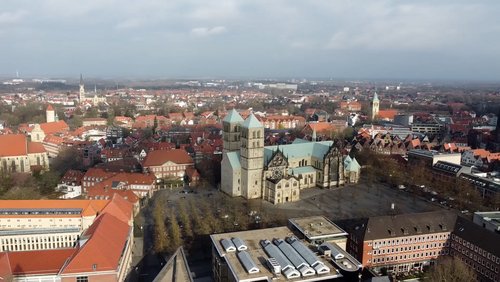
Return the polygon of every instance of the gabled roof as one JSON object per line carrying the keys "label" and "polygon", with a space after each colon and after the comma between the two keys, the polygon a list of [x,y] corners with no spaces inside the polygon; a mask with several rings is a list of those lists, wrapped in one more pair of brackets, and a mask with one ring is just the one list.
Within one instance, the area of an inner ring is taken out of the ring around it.
{"label": "gabled roof", "polygon": [[257,119],[253,113],[243,122],[242,127],[247,128],[261,128],[263,127],[259,120]]}
{"label": "gabled roof", "polygon": [[67,131],[69,130],[69,126],[67,125],[65,121],[61,120],[58,121],[45,123],[41,123],[40,126],[40,127],[46,135],[55,133]]}
{"label": "gabled roof", "polygon": [[113,189],[110,187],[106,187],[104,183],[102,182],[94,186],[87,188],[87,197],[91,199],[109,199],[114,197],[114,195],[119,195],[128,201],[135,204],[139,201],[139,197],[131,190]]}
{"label": "gabled roof", "polygon": [[144,161],[144,166],[160,166],[164,164],[169,161],[178,164],[189,164],[194,163],[192,159],[186,151],[182,149],[176,149],[172,150],[157,150],[149,152]]}
{"label": "gabled roof", "polygon": [[61,274],[102,271],[117,271],[122,252],[130,230],[130,226],[116,217],[108,213],[102,213],[94,222],[91,226],[82,236],[89,238],[77,251],[71,258],[68,263],[61,272]]}
{"label": "gabled roof", "polygon": [[28,154],[41,153],[46,153],[46,150],[42,143],[38,142],[28,142]]}
{"label": "gabled roof", "polygon": [[350,161],[346,167],[346,170],[351,171],[358,171],[362,168],[361,167],[355,158],[353,158],[352,161]]}
{"label": "gabled roof", "polygon": [[54,111],[54,109],[52,105],[50,104],[48,104],[48,106],[46,110],[47,111]]}

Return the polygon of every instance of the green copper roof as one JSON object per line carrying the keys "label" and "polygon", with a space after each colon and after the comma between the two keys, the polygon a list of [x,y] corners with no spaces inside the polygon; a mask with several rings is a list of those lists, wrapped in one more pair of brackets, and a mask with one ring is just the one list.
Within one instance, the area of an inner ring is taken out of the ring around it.
{"label": "green copper roof", "polygon": [[223,122],[236,123],[241,123],[244,121],[243,119],[238,112],[234,109],[232,109],[226,116],[223,120]]}
{"label": "green copper roof", "polygon": [[259,128],[263,127],[261,123],[258,120],[253,113],[243,122],[242,127],[249,128]]}
{"label": "green copper roof", "polygon": [[[321,160],[328,151],[330,147],[333,143],[333,141],[322,141],[320,142],[296,143],[284,145],[280,145],[279,148],[285,157],[289,159],[296,158],[308,158],[311,156]],[[264,156],[265,162],[270,160],[274,153],[278,148],[278,146],[266,146],[264,149]]]}
{"label": "green copper roof", "polygon": [[377,92],[375,92],[373,98],[373,100],[371,101],[378,102],[379,102],[379,100]]}
{"label": "green copper roof", "polygon": [[241,169],[240,156],[239,152],[227,152],[226,155],[230,164],[233,169],[238,170],[236,169]]}
{"label": "green copper roof", "polygon": [[346,170],[349,171],[359,171],[361,167],[360,166],[356,159],[354,158],[352,158],[352,161],[346,166]]}
{"label": "green copper roof", "polygon": [[289,174],[293,174],[294,176],[298,176],[302,174],[309,173],[316,173],[316,169],[311,166],[304,166],[302,167],[292,168],[288,170]]}
{"label": "green copper roof", "polygon": [[347,167],[352,161],[352,159],[348,154],[344,160],[344,166]]}
{"label": "green copper roof", "polygon": [[294,144],[309,143],[310,141],[304,139],[298,138],[297,138],[291,143]]}

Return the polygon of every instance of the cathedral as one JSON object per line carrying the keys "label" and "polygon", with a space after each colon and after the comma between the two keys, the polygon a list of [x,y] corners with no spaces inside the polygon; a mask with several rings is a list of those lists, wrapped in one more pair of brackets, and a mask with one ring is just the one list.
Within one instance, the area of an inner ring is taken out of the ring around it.
{"label": "cathedral", "polygon": [[82,104],[86,101],[90,102],[95,106],[96,106],[100,103],[106,103],[106,97],[102,95],[97,96],[97,89],[94,90],[94,96],[89,95],[85,92],[85,88],[82,74],[80,74],[79,92],[78,97],[78,101],[81,105]]}
{"label": "cathedral", "polygon": [[360,176],[360,166],[354,158],[342,155],[341,144],[334,141],[311,142],[303,139],[296,139],[292,144],[275,146],[264,146],[264,127],[252,113],[245,121],[234,108],[223,120],[223,157],[221,167],[221,190],[231,196],[241,196],[247,199],[264,199],[275,204],[300,200],[300,190],[313,187],[326,188],[336,187],[350,183],[357,183]]}

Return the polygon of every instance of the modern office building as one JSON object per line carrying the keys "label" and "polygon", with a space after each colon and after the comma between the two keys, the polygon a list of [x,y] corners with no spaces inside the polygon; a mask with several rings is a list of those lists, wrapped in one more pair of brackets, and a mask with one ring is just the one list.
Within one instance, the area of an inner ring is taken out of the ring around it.
{"label": "modern office building", "polygon": [[[227,281],[271,281],[277,279],[281,281],[316,281],[333,280],[338,278],[347,279],[358,279],[361,264],[334,242],[345,240],[345,232],[324,217],[310,217],[302,219],[291,219],[288,227],[279,227],[256,230],[216,234],[210,236],[212,242],[213,268],[214,279],[218,282]],[[323,231],[326,236],[321,238],[316,235]],[[310,242],[307,238],[312,239],[314,243]]]}

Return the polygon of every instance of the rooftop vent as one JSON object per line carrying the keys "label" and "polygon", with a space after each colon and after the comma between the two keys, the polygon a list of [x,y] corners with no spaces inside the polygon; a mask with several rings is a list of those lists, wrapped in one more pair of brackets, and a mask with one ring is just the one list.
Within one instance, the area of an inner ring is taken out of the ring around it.
{"label": "rooftop vent", "polygon": [[232,238],[232,242],[238,251],[245,251],[249,248],[248,247],[242,239],[238,238]]}
{"label": "rooftop vent", "polygon": [[235,252],[236,250],[236,248],[231,240],[227,239],[223,239],[222,238],[221,243],[223,247],[226,252]]}
{"label": "rooftop vent", "polygon": [[270,269],[273,274],[280,274],[281,271],[281,267],[275,258],[272,257],[267,260],[267,263]]}
{"label": "rooftop vent", "polygon": [[258,268],[253,260],[249,254],[245,251],[240,251],[237,255],[240,261],[246,270],[249,274],[252,274],[260,272],[259,268]]}

